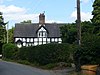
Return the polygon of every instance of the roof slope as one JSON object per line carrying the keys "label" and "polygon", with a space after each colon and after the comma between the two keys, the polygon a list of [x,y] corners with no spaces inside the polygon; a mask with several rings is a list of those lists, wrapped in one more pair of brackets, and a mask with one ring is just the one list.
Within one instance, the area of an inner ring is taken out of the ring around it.
{"label": "roof slope", "polygon": [[[33,24],[29,23],[17,23],[16,25],[15,23],[14,37],[37,37],[36,31],[39,29],[39,23],[31,23]],[[64,24],[50,23],[45,23],[45,27],[48,31],[49,33],[48,37],[60,37],[60,28],[58,28],[62,25],[66,25]]]}

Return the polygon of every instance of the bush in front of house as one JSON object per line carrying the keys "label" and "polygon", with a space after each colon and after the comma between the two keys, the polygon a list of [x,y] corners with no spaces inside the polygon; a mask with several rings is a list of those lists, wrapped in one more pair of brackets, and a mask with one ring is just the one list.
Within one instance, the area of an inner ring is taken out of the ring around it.
{"label": "bush in front of house", "polygon": [[31,46],[29,47],[23,47],[19,49],[17,56],[19,60],[27,60],[28,61],[33,60],[32,57],[33,59],[34,53],[32,53],[32,49],[33,50],[35,46]]}
{"label": "bush in front of house", "polygon": [[74,54],[75,62],[78,62],[76,63],[81,65],[94,64],[100,64],[100,36],[92,35],[94,34],[90,35],[90,34],[83,37],[85,38],[82,38],[82,43],[81,47],[79,47],[77,48],[75,53]]}
{"label": "bush in front of house", "polygon": [[9,43],[8,44],[4,44],[2,48],[2,50],[3,58],[12,59],[17,59],[17,55],[18,49],[16,45]]}
{"label": "bush in front of house", "polygon": [[44,65],[52,63],[56,63],[63,62],[70,63],[71,61],[70,55],[72,51],[69,44],[44,44],[46,45],[41,45],[30,47],[24,47],[20,48],[19,52],[18,53],[18,58],[22,60],[27,60],[32,63],[37,63],[41,65]]}
{"label": "bush in front of house", "polygon": [[2,54],[2,47],[3,43],[0,42],[0,54]]}

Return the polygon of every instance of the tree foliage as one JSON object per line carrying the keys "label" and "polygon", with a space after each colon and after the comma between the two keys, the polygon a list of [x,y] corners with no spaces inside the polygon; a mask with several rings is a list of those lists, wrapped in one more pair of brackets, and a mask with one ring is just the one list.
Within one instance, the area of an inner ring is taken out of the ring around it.
{"label": "tree foliage", "polygon": [[64,43],[68,43],[73,44],[71,43],[75,42],[77,34],[76,27],[74,23],[72,24],[65,25],[61,27],[60,28],[62,41]]}
{"label": "tree foliage", "polygon": [[96,34],[100,36],[100,0],[95,0],[93,4],[93,9],[92,13],[93,17],[91,20],[94,26],[95,26],[94,30],[94,34]]}
{"label": "tree foliage", "polygon": [[12,28],[8,30],[8,34],[9,40],[8,38],[9,43],[13,43],[14,41],[14,36],[13,38],[14,34],[14,31],[15,27],[12,27]]}
{"label": "tree foliage", "polygon": [[[77,39],[77,30],[76,23],[73,23],[65,25],[61,27],[60,26],[61,36],[63,43],[68,43],[73,44],[71,43],[76,43]],[[82,36],[83,36],[88,33],[93,34],[94,30],[94,27],[90,21],[85,21],[81,23],[81,28]]]}
{"label": "tree foliage", "polygon": [[6,24],[8,23],[4,23],[4,19],[1,12],[0,13],[0,43],[5,43],[6,41]]}
{"label": "tree foliage", "polygon": [[25,22],[25,20],[22,22],[20,23],[32,23],[32,21],[30,20],[26,20]]}
{"label": "tree foliage", "polygon": [[[80,63],[81,65],[88,64],[100,64],[100,45],[99,47],[100,43],[100,37],[92,34],[93,35],[89,34],[85,34],[87,35],[84,35],[82,42],[82,43],[81,47],[76,50],[74,57],[77,62],[79,61],[77,60],[80,60]],[[79,64],[78,62],[77,65],[78,64]]]}
{"label": "tree foliage", "polygon": [[100,0],[95,0],[93,6],[93,10],[92,14],[93,16],[92,20],[91,20],[94,25],[96,26],[100,26]]}
{"label": "tree foliage", "polygon": [[3,54],[3,58],[14,59],[12,60],[17,59],[18,47],[16,45],[9,43],[8,44],[4,44],[2,48],[3,49],[2,54]]}

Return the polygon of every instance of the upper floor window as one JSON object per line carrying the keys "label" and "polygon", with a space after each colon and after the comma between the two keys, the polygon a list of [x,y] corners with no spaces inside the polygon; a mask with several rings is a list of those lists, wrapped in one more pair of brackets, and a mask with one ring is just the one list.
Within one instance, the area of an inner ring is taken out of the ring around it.
{"label": "upper floor window", "polygon": [[47,32],[42,26],[38,31],[38,37],[47,37]]}

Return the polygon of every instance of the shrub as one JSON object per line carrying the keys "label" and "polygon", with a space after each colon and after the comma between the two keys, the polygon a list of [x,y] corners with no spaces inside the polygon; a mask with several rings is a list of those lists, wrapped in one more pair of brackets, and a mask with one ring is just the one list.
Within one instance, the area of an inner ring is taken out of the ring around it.
{"label": "shrub", "polygon": [[[92,35],[88,35],[84,36],[81,47],[79,49],[78,47],[75,53],[74,57],[77,63],[80,59],[80,63],[81,65],[90,64],[100,64],[100,36]],[[77,64],[79,64],[78,62]]]}
{"label": "shrub", "polygon": [[10,44],[4,44],[2,48],[3,52],[3,58],[13,59],[17,59],[17,54],[18,50],[17,46],[14,45],[14,44],[8,43]]}
{"label": "shrub", "polygon": [[2,47],[3,43],[0,42],[0,54],[2,54]]}
{"label": "shrub", "polygon": [[19,59],[24,60],[28,60],[30,62],[35,63],[39,63],[40,65],[44,65],[52,63],[64,62],[69,63],[71,59],[70,60],[70,56],[71,52],[72,52],[69,44],[44,44],[46,45],[41,45],[30,47],[24,47],[20,48],[19,53],[18,51],[18,55]]}
{"label": "shrub", "polygon": [[32,54],[32,51],[33,47],[23,47],[19,49],[18,54],[18,56],[17,54],[19,61],[20,59],[23,60],[28,60],[26,61],[32,60],[32,56],[34,56],[34,54]]}

